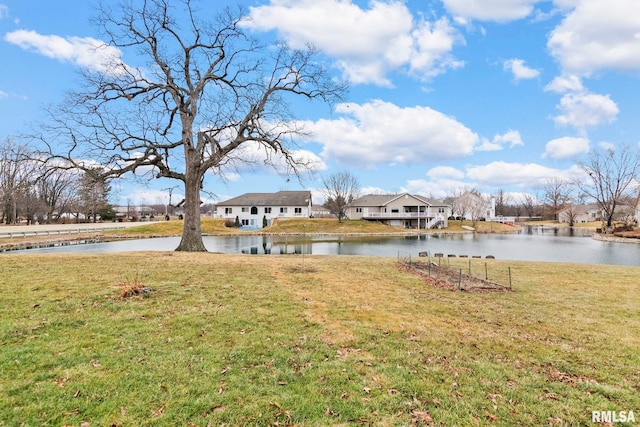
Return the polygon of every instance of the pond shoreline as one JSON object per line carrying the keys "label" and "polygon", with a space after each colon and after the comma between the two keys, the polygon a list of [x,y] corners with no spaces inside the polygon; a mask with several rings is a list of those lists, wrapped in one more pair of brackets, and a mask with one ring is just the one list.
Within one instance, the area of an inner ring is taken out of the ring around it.
{"label": "pond shoreline", "polygon": [[596,233],[595,232],[592,236],[593,239],[606,242],[623,243],[640,244],[640,238],[636,237],[623,237],[612,235],[607,235]]}
{"label": "pond shoreline", "polygon": [[[58,234],[53,240],[50,236],[29,236],[6,240],[0,243],[0,253],[21,250],[51,247],[88,243],[99,243],[172,237],[181,237],[181,234],[108,234],[94,231],[63,236]],[[519,227],[512,230],[500,230],[496,231],[446,230],[395,232],[379,232],[369,233],[347,232],[258,232],[254,230],[248,231],[239,230],[228,233],[203,233],[202,237],[251,236],[282,237],[284,236],[331,237],[339,236],[344,237],[422,237],[436,234],[447,235],[474,234],[490,234],[503,235],[522,233],[523,227]],[[640,244],[640,238],[598,234],[594,232],[590,237],[594,240],[617,243],[631,243]],[[550,225],[540,225],[544,228],[558,228]]]}

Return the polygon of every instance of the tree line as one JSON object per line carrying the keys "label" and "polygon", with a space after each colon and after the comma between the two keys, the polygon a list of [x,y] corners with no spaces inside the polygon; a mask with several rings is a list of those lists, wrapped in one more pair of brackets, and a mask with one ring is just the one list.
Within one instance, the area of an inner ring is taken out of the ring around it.
{"label": "tree line", "polygon": [[[640,202],[640,147],[625,145],[616,149],[610,147],[593,149],[585,158],[576,161],[577,170],[574,176],[566,179],[550,178],[539,188],[537,194],[526,193],[518,203],[514,204],[509,195],[501,189],[495,196],[496,215],[519,216],[524,213],[529,218],[537,217],[558,220],[558,213],[563,212],[568,223],[572,226],[580,214],[581,204],[595,204],[600,212],[603,227],[609,228],[613,226],[614,219],[622,214],[623,207],[629,207],[635,212]],[[626,219],[633,222],[633,214],[629,214]]]}
{"label": "tree line", "polygon": [[[550,177],[543,185],[533,189],[533,195],[530,188],[516,199],[513,194],[501,189],[492,194],[484,194],[476,188],[467,186],[456,189],[443,200],[451,207],[453,219],[470,220],[474,226],[478,221],[486,219],[488,207],[493,201],[495,205],[495,215],[507,217],[558,220],[560,212],[564,212],[564,217],[572,226],[581,213],[581,206],[587,203],[595,204],[601,212],[603,227],[612,227],[615,217],[620,215],[623,206],[629,207],[635,212],[640,202],[640,147],[624,146],[619,149],[601,148],[592,150],[586,158],[576,162],[577,169],[571,178]],[[349,171],[342,171],[323,178],[324,207],[340,220],[344,217],[351,203],[359,197],[360,184],[355,176]],[[631,213],[626,219],[630,222],[636,220]]]}
{"label": "tree line", "polygon": [[64,213],[69,217],[63,218],[73,222],[84,221],[110,220],[115,218],[115,212],[109,201],[111,186],[104,177],[100,168],[81,170],[53,167],[40,160],[35,151],[31,150],[28,145],[16,142],[13,138],[6,138],[0,145],[0,222],[7,224],[16,223],[20,218],[25,219],[27,224],[60,222]]}

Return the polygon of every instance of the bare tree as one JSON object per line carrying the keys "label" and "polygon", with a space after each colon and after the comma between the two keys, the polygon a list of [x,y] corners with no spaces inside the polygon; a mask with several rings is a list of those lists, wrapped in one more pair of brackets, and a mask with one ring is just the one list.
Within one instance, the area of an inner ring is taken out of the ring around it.
{"label": "bare tree", "polygon": [[460,217],[463,222],[468,212],[469,206],[467,202],[467,199],[462,196],[471,190],[468,188],[455,189],[453,195],[449,198],[452,214],[455,218]]}
{"label": "bare tree", "polygon": [[625,146],[619,150],[607,149],[593,151],[585,161],[578,162],[578,165],[586,175],[583,179],[575,179],[575,185],[590,198],[594,199],[603,213],[603,228],[611,227],[616,208],[630,191],[633,183],[637,181],[640,175],[640,153],[638,149]]}
{"label": "bare tree", "polygon": [[495,195],[495,208],[496,212],[495,212],[497,216],[505,216],[507,207],[511,202],[511,196],[502,189],[499,189]]}
{"label": "bare tree", "polygon": [[538,202],[536,197],[530,194],[524,194],[521,204],[522,207],[525,211],[529,218],[531,219],[536,215],[538,207]]}
{"label": "bare tree", "polygon": [[[567,220],[569,227],[573,227],[578,217],[582,213],[583,205],[577,204],[567,203],[561,211],[563,218]],[[560,217],[557,218],[560,219]]]}
{"label": "bare tree", "polygon": [[544,198],[545,204],[549,207],[548,212],[551,215],[557,220],[558,218],[558,212],[564,209],[571,196],[571,190],[570,183],[564,180],[556,178],[548,179],[544,186]]}
{"label": "bare tree", "polygon": [[483,197],[478,193],[472,193],[476,196],[475,203],[471,203],[468,210],[470,218],[472,222],[472,227],[476,227],[478,222],[485,219],[488,215],[489,205],[490,207],[490,202]]}
{"label": "bare tree", "polygon": [[[96,48],[106,53],[113,52],[110,61],[97,71],[87,71],[84,76],[85,88],[72,94],[64,105],[51,111],[51,124],[40,138],[47,144],[48,158],[57,161],[61,159],[74,167],[86,170],[98,163],[109,176],[137,173],[144,177],[167,178],[180,181],[184,187],[184,227],[178,251],[207,251],[202,240],[200,221],[200,194],[208,170],[222,179],[226,170],[252,161],[274,165],[287,164],[287,174],[297,174],[310,167],[310,163],[295,152],[295,139],[305,132],[294,120],[288,108],[288,100],[299,97],[322,100],[330,104],[340,99],[347,88],[333,79],[318,59],[318,52],[313,48],[294,50],[283,44],[263,47],[249,36],[242,11],[225,10],[215,21],[202,21],[192,0],[148,0],[144,2],[122,2],[120,7],[109,6],[100,10],[96,23],[103,31],[107,45]],[[142,69],[124,64],[119,52],[128,52],[147,61]]]}
{"label": "bare tree", "polygon": [[324,206],[329,212],[337,217],[339,222],[341,222],[346,213],[347,209],[354,199],[358,197],[359,185],[357,178],[347,171],[342,171],[330,175],[322,179],[324,187],[323,194],[325,198]]}
{"label": "bare tree", "polygon": [[44,214],[46,223],[50,223],[55,219],[55,215],[63,212],[69,205],[74,196],[74,185],[76,180],[76,176],[72,172],[61,170],[55,168],[48,171],[43,171],[38,178],[35,185],[44,209]]}
{"label": "bare tree", "polygon": [[26,145],[17,143],[12,138],[7,138],[0,146],[0,199],[3,219],[7,224],[17,221],[19,212],[24,209],[31,200],[30,196],[32,183],[35,179],[32,166],[28,164],[29,151]]}
{"label": "bare tree", "polygon": [[489,202],[483,198],[479,191],[475,189],[465,187],[454,192],[454,195],[451,199],[452,212],[455,217],[459,216],[462,224],[465,219],[472,221],[472,226],[476,226],[478,221],[487,215],[487,209],[489,205]]}

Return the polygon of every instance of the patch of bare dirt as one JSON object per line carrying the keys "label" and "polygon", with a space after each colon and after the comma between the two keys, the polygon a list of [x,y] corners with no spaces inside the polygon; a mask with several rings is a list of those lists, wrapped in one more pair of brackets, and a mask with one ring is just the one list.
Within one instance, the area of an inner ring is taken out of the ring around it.
{"label": "patch of bare dirt", "polygon": [[483,292],[510,292],[513,290],[506,286],[443,267],[433,263],[423,262],[413,262],[410,264],[399,262],[398,264],[399,268],[420,276],[428,283],[434,286],[452,291]]}

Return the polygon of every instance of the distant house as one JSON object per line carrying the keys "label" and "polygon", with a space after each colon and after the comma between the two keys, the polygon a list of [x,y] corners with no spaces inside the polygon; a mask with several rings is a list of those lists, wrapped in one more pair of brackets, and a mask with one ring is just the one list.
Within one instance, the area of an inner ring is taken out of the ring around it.
{"label": "distant house", "polygon": [[313,204],[312,207],[312,216],[315,218],[326,218],[331,217],[333,216],[328,209],[323,206],[325,205]]}
{"label": "distant house", "polygon": [[347,216],[351,219],[360,219],[385,223],[389,225],[413,229],[446,228],[448,224],[449,207],[444,203],[421,196],[404,193],[392,195],[365,195],[353,201],[347,211]]}
{"label": "distant house", "polygon": [[452,216],[463,219],[470,220],[492,220],[496,218],[495,209],[495,197],[488,200],[473,191],[466,191],[460,195],[449,200],[452,207]]}
{"label": "distant house", "polygon": [[280,191],[275,193],[246,193],[240,196],[221,202],[217,204],[217,217],[233,219],[238,218],[242,226],[262,228],[264,220],[270,226],[274,218],[306,218],[310,217],[312,212],[311,208],[312,204],[310,191]]}
{"label": "distant house", "polygon": [[[583,223],[597,221],[602,221],[604,216],[602,208],[597,204],[585,204],[583,205],[569,205],[560,211],[558,213],[558,221],[561,223],[570,223],[572,218],[574,223]],[[627,221],[636,219],[637,209],[627,205],[618,205],[615,210],[613,219],[617,221]]]}

